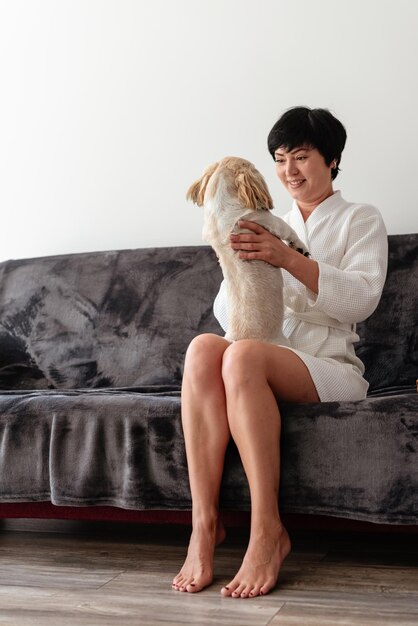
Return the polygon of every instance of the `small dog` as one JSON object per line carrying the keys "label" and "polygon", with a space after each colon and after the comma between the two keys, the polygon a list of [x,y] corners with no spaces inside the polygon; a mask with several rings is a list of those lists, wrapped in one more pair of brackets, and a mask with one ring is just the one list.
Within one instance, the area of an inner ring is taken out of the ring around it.
{"label": "small dog", "polygon": [[218,257],[227,287],[228,307],[228,330],[225,336],[227,340],[253,339],[283,345],[289,345],[282,332],[283,316],[283,280],[281,270],[263,261],[255,260],[247,262],[239,258],[238,254],[230,247],[229,237],[231,233],[252,232],[238,227],[239,220],[243,219],[256,222],[303,254],[309,256],[305,245],[290,226],[270,212],[273,207],[273,202],[265,181],[253,164],[246,160],[236,157],[227,157],[205,169],[201,178],[191,185],[187,193],[187,199],[204,208],[204,216],[203,239],[211,245]]}

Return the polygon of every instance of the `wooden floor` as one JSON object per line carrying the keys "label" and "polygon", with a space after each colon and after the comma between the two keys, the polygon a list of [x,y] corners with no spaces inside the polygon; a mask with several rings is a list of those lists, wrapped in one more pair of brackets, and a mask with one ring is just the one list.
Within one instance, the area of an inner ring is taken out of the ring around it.
{"label": "wooden floor", "polygon": [[119,624],[141,626],[177,625],[274,626],[389,625],[398,626],[418,624],[418,535],[330,534],[296,532],[292,533],[293,550],[283,566],[277,588],[267,596],[253,599],[222,598],[219,593],[221,586],[229,581],[239,567],[247,541],[246,531],[231,529],[225,543],[216,550],[216,579],[210,588],[194,595],[171,590],[171,581],[182,563],[189,532],[189,528],[28,520],[5,520],[0,523],[0,624],[11,626],[76,626],[87,625],[114,626]]}

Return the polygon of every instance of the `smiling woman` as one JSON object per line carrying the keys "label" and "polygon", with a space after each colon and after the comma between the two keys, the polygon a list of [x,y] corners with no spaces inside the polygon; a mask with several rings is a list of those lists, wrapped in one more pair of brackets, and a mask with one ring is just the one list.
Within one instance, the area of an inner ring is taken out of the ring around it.
{"label": "smiling woman", "polygon": [[322,109],[310,109],[306,107],[296,107],[284,113],[280,119],[273,127],[268,136],[268,148],[276,163],[278,177],[294,199],[298,202],[299,209],[308,216],[314,208],[333,194],[332,182],[338,175],[341,156],[346,140],[346,132],[344,126],[329,111]]}
{"label": "smiling woman", "polygon": [[[219,514],[219,495],[226,450],[231,436],[236,443],[248,481],[251,497],[251,529],[249,545],[240,569],[230,583],[221,590],[222,595],[235,598],[250,598],[268,593],[276,584],[281,566],[291,548],[289,536],[281,520],[278,505],[280,465],[281,402],[297,403],[364,399],[369,385],[363,377],[364,366],[355,353],[356,323],[368,317],[377,306],[385,280],[387,260],[387,239],[385,227],[379,211],[372,206],[347,202],[333,188],[346,138],[344,126],[327,110],[297,107],[285,113],[274,126],[268,137],[269,150],[276,163],[278,177],[294,199],[292,210],[283,217],[310,251],[310,258],[301,255],[260,225],[247,221],[240,223],[245,232],[231,235],[229,244],[240,258],[250,262],[261,261],[283,269],[283,297],[286,305],[283,333],[289,342],[289,347],[248,339],[232,342],[216,335],[204,334],[193,338],[186,355],[182,389],[182,420],[193,505],[193,530],[185,563],[173,581],[173,589],[193,593],[209,585],[213,578],[213,558],[215,547],[225,537],[225,529]],[[214,303],[214,312],[224,331],[228,332],[228,289],[224,280]]]}

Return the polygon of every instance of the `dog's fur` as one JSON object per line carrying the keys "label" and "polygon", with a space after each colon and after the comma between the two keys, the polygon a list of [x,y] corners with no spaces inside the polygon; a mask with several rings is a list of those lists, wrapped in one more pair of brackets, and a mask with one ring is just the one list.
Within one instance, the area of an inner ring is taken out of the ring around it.
{"label": "dog's fur", "polygon": [[188,190],[186,197],[198,205],[204,207],[203,239],[211,245],[217,254],[226,283],[228,298],[228,330],[225,339],[232,341],[243,339],[254,339],[284,345],[289,345],[282,332],[283,314],[283,280],[281,270],[263,261],[253,260],[249,262],[242,260],[230,246],[230,233],[252,232],[239,228],[238,223],[240,219],[256,222],[303,254],[309,255],[305,245],[290,226],[270,212],[273,207],[273,202],[264,179],[251,162],[237,157],[227,157],[207,168],[201,177]]}

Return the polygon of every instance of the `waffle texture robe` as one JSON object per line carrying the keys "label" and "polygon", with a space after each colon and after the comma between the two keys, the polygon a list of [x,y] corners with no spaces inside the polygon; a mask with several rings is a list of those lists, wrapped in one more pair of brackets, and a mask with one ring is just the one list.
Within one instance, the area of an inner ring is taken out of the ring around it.
{"label": "waffle texture robe", "polygon": [[[318,295],[312,292],[288,272],[283,271],[285,308],[283,330],[290,343],[290,347],[302,360],[308,368],[321,401],[360,400],[367,395],[368,384],[364,377],[364,365],[355,353],[354,344],[359,338],[356,332],[356,323],[364,320],[372,314],[378,304],[386,277],[388,250],[386,229],[380,212],[371,205],[350,203],[341,198],[341,193],[337,191],[315,208],[305,223],[295,200],[291,210],[283,218],[306,244],[312,257],[319,264],[319,284]],[[225,333],[228,325],[226,285],[224,281],[214,302],[214,313]]]}

